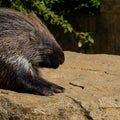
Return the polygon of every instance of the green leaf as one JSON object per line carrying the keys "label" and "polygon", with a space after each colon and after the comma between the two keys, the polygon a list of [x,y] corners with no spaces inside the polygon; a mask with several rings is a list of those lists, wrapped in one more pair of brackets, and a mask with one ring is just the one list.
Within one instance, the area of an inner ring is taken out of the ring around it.
{"label": "green leaf", "polygon": [[83,44],[82,45],[81,41],[78,42],[78,47],[81,48]]}
{"label": "green leaf", "polygon": [[94,44],[94,40],[89,34],[88,39],[88,41],[93,44]]}

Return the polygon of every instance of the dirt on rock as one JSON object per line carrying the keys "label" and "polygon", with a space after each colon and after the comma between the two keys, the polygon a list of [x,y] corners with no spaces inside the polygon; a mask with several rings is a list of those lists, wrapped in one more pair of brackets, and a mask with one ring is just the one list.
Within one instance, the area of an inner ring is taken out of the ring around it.
{"label": "dirt on rock", "polygon": [[94,55],[89,55],[67,51],[65,54],[66,59],[64,64],[57,69],[47,69],[45,68],[41,70],[41,75],[48,80],[53,82],[62,86],[66,89],[64,93],[56,94],[53,96],[42,96],[30,94],[24,94],[6,90],[0,90],[0,120],[120,120],[120,56],[100,54]]}

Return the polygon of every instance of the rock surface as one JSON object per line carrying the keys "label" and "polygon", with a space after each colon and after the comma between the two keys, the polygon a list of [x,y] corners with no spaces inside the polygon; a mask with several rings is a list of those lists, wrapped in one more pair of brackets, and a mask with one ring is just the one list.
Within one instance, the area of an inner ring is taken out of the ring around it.
{"label": "rock surface", "polygon": [[0,90],[0,120],[120,120],[120,56],[108,55],[88,55],[77,53],[69,52],[65,52],[66,60],[64,64],[57,69],[42,69],[41,72],[42,76],[47,79],[62,86],[66,88],[65,93],[57,94],[53,96],[43,96],[28,94],[17,93],[12,91],[4,90]]}

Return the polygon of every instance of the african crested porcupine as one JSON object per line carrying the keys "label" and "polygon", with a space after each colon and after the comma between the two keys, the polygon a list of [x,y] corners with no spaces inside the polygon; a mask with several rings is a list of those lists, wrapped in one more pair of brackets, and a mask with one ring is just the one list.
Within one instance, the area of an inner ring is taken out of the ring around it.
{"label": "african crested porcupine", "polygon": [[61,48],[58,44],[53,36],[49,31],[47,28],[40,19],[32,15],[25,15],[19,12],[12,10],[4,8],[1,8],[0,11],[0,88],[3,89],[13,90],[14,91],[26,93],[30,93],[44,95],[52,95],[55,93],[59,93],[64,92],[64,88],[48,81],[39,76],[37,68],[39,67],[56,68],[61,64],[64,62],[64,54]]}

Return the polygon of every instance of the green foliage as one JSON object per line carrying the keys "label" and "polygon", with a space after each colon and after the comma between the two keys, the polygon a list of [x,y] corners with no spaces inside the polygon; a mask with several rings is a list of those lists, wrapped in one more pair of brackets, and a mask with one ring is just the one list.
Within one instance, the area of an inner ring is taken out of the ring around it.
{"label": "green foliage", "polygon": [[92,7],[99,8],[101,3],[101,0],[91,0],[90,2]]}
{"label": "green foliage", "polygon": [[81,47],[85,44],[90,44],[88,45],[94,44],[94,40],[90,35],[88,32],[76,32],[76,37],[80,37],[80,39],[78,43],[78,47]]}
{"label": "green foliage", "polygon": [[[69,14],[87,13],[88,14],[96,14],[98,13],[101,0],[0,0],[0,6],[3,7],[9,7],[23,12],[26,14],[30,12],[33,12],[39,16],[41,16],[45,19],[44,20],[49,22],[52,24],[58,25],[62,27],[64,29],[64,33],[71,32],[69,33],[75,34],[75,35],[78,40],[78,47],[82,47],[82,45],[86,44],[90,45],[94,43],[94,41],[93,39],[87,31],[86,33],[80,32],[76,32],[69,22],[67,21],[69,20],[65,20],[64,17]],[[96,10],[97,12],[95,12]]]}

